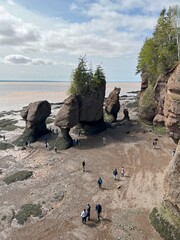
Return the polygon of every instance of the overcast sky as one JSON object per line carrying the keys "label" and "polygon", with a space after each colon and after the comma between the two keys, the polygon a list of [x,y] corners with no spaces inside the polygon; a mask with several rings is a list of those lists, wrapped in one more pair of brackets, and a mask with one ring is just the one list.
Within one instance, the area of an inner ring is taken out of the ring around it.
{"label": "overcast sky", "polygon": [[140,80],[140,76],[135,74],[138,54],[146,37],[151,36],[160,12],[163,8],[179,4],[180,0],[95,0],[0,0],[0,80],[50,80],[69,81],[72,70],[77,66],[79,57],[85,55],[94,70],[98,64],[103,66],[107,81],[136,81]]}

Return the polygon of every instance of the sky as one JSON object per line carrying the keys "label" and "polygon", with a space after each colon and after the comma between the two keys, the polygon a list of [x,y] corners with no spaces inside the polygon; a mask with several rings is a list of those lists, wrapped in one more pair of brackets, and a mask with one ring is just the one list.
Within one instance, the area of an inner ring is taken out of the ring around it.
{"label": "sky", "polygon": [[70,81],[73,70],[77,67],[80,57],[86,56],[89,65],[94,71],[99,64],[103,68],[107,81],[140,81],[140,75],[135,75],[138,56],[145,39],[151,36],[162,8],[180,4],[180,0],[106,0],[0,0],[0,80],[33,80]]}

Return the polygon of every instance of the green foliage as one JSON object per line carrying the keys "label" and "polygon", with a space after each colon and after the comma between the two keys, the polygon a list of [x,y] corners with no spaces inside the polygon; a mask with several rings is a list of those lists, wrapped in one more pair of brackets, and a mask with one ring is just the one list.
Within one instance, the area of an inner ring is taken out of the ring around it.
{"label": "green foliage", "polygon": [[97,68],[94,74],[93,75],[92,69],[88,69],[87,67],[87,63],[85,57],[81,57],[79,60],[79,62],[78,66],[73,72],[71,78],[71,84],[70,88],[68,92],[71,94],[78,95],[85,95],[92,90],[97,88],[104,84],[105,84],[105,76],[103,72],[103,70],[99,65]]}
{"label": "green foliage", "polygon": [[3,180],[5,183],[9,185],[10,184],[17,181],[22,181],[26,179],[27,179],[32,176],[33,172],[31,171],[24,170],[17,172],[7,177]]}
{"label": "green foliage", "polygon": [[140,98],[139,101],[139,115],[142,120],[144,120],[148,122],[152,122],[153,119],[155,115],[155,111],[156,107],[154,95],[153,89],[152,85],[149,85],[147,89],[142,93]]}
{"label": "green foliage", "polygon": [[132,101],[128,102],[126,106],[128,107],[126,108],[137,108],[138,106],[138,100],[134,100],[136,101]]}
{"label": "green foliage", "polygon": [[4,216],[3,215],[1,219],[2,221],[6,220],[7,216],[5,215]]}
{"label": "green foliage", "polygon": [[15,147],[10,143],[4,142],[0,142],[0,150],[6,150],[7,149]]}
{"label": "green foliage", "polygon": [[163,135],[167,134],[166,127],[155,126],[154,125],[152,129],[155,134],[159,135]]}
{"label": "green foliage", "polygon": [[139,54],[138,61],[137,69],[137,73],[142,73],[147,72],[149,77],[150,82],[154,85],[159,75],[168,71],[175,65],[178,60],[178,53],[177,34],[177,30],[174,24],[174,17],[176,13],[177,7],[170,7],[168,10],[164,9],[161,12],[156,26],[152,37],[145,40],[144,44]]}
{"label": "green foliage", "polygon": [[[179,240],[180,238],[179,223],[177,223],[177,217],[176,217],[166,208],[165,210],[164,206],[162,209],[157,209],[155,206],[155,209],[154,207],[149,215],[149,218],[151,222],[151,223],[154,227],[159,233],[163,239],[168,240]],[[167,210],[168,212],[168,217],[167,214]],[[174,220],[175,218],[176,222]]]}
{"label": "green foliage", "polygon": [[39,204],[26,204],[22,206],[20,210],[15,216],[15,219],[16,217],[18,223],[22,225],[24,224],[31,215],[35,217],[43,215],[42,214],[41,205]]}
{"label": "green foliage", "polygon": [[101,86],[105,84],[105,76],[103,72],[103,68],[102,70],[101,66],[98,66],[95,72],[91,81],[91,84],[92,88],[96,89],[96,88]]}
{"label": "green foliage", "polygon": [[17,120],[9,119],[3,119],[1,120],[0,121],[0,130],[8,131],[12,131],[18,128],[19,127],[15,125],[18,121]]}

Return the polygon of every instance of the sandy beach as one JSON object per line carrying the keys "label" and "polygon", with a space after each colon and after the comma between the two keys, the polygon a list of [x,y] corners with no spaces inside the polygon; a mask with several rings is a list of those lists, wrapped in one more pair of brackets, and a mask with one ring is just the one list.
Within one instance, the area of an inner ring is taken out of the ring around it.
{"label": "sandy beach", "polygon": [[[163,178],[164,172],[171,159],[171,153],[175,145],[167,135],[155,134],[151,127],[145,126],[140,124],[137,118],[137,107],[129,107],[130,115],[132,126],[121,125],[110,128],[98,135],[90,137],[80,136],[81,146],[76,146],[66,150],[55,152],[52,148],[49,152],[45,147],[43,139],[41,139],[25,150],[16,149],[0,150],[0,168],[2,172],[0,176],[0,203],[1,207],[0,216],[0,239],[3,240],[61,240],[83,240],[85,239],[90,240],[94,239],[101,240],[126,239],[144,240],[147,239],[158,240],[162,239],[151,225],[148,218],[148,214],[151,209],[162,201],[163,197]],[[42,214],[38,217],[31,216],[23,225],[18,224],[17,220],[12,213],[12,208],[16,215],[20,209],[25,204],[40,204],[42,209]],[[8,185],[2,180],[7,176],[21,170],[28,170],[34,173],[29,179],[22,181],[18,181]],[[89,202],[91,206],[91,220],[85,225],[82,224],[80,214]],[[7,137],[7,141],[11,142],[16,137],[22,133],[23,127],[10,132],[5,132]],[[95,210],[96,203],[102,204],[102,220],[98,222]],[[159,138],[157,149],[152,149],[152,139]],[[114,181],[112,172],[115,167],[118,171],[118,179]],[[103,179],[102,189],[99,189],[97,182],[98,176]],[[48,135],[49,142],[53,141],[57,134]],[[86,172],[82,171],[82,161],[86,161]],[[123,165],[125,169],[125,175],[123,178],[120,173]],[[122,107],[118,116],[119,120],[123,118]],[[71,134],[74,139],[80,138],[71,131]],[[106,138],[106,145],[103,144],[103,138]]]}

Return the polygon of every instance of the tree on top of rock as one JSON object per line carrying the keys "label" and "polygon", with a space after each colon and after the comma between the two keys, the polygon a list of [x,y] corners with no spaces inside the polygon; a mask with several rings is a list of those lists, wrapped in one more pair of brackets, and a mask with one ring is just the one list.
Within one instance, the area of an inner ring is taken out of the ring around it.
{"label": "tree on top of rock", "polygon": [[85,57],[80,57],[79,59],[79,63],[76,69],[73,71],[72,76],[71,85],[69,91],[70,94],[77,95],[85,95],[89,92],[105,84],[105,76],[103,72],[103,70],[99,65],[93,75],[92,69],[88,69],[87,66],[87,62]]}
{"label": "tree on top of rock", "polygon": [[103,70],[101,66],[98,66],[94,74],[93,73],[93,77],[91,81],[92,88],[96,88],[105,84],[106,80],[105,81],[105,76]]}

